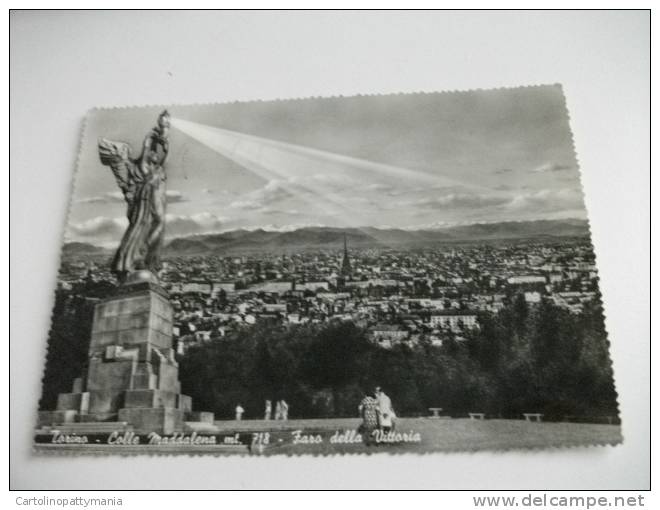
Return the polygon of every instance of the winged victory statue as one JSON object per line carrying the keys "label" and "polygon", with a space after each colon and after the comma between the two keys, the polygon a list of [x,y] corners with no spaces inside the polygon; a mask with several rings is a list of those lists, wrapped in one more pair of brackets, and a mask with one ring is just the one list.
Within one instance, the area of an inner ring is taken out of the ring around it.
{"label": "winged victory statue", "polygon": [[127,215],[129,223],[111,265],[111,270],[122,284],[133,273],[148,270],[155,276],[160,268],[160,252],[163,242],[165,222],[166,192],[164,164],[169,150],[168,136],[170,124],[170,114],[165,110],[159,115],[157,124],[145,137],[140,155],[136,158],[131,157],[132,147],[127,143],[108,140],[104,138],[99,139],[98,146],[101,163],[110,167],[127,203]]}

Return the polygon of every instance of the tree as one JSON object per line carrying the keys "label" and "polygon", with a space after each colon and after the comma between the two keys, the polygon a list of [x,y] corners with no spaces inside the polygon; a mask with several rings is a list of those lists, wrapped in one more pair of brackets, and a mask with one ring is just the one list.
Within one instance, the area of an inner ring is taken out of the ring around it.
{"label": "tree", "polygon": [[308,353],[307,374],[314,387],[319,389],[328,388],[332,391],[335,416],[348,415],[354,415],[355,402],[347,402],[341,390],[351,386],[360,386],[366,383],[368,352],[373,348],[367,340],[365,331],[351,322],[342,322],[334,321],[319,329],[317,337],[312,339]]}
{"label": "tree", "polygon": [[79,295],[72,295],[67,291],[61,289],[56,291],[51,327],[48,340],[48,349],[42,384],[42,393],[39,406],[43,410],[55,410],[58,394],[71,392],[74,379],[83,376],[88,353],[91,334],[95,301],[91,300]]}

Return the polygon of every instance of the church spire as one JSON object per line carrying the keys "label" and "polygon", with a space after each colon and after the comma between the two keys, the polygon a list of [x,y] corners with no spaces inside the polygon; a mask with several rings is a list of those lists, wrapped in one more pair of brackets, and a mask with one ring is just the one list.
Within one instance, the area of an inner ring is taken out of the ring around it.
{"label": "church spire", "polygon": [[347,239],[346,233],[344,233],[344,252],[341,270],[342,276],[346,277],[351,275],[351,268],[349,256],[348,254]]}

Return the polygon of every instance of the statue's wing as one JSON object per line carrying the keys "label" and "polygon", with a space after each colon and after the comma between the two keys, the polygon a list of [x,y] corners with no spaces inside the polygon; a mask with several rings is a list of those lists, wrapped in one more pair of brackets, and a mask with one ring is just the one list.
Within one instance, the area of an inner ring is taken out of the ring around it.
{"label": "statue's wing", "polygon": [[120,188],[126,193],[131,186],[134,175],[133,168],[134,164],[131,158],[131,147],[128,143],[112,141],[101,137],[98,142],[98,146],[100,159],[103,165],[109,166],[112,170],[115,177]]}

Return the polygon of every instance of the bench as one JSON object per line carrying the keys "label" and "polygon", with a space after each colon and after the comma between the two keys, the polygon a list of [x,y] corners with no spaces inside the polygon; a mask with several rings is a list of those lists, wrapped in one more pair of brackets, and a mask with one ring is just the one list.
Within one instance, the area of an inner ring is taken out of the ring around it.
{"label": "bench", "polygon": [[468,413],[470,419],[473,420],[477,419],[482,420],[486,419],[485,418],[485,413]]}
{"label": "bench", "polygon": [[541,422],[544,415],[540,413],[523,413],[523,415],[526,421],[532,421]]}
{"label": "bench", "polygon": [[434,407],[432,408],[428,408],[431,413],[432,411],[432,417],[439,418],[439,413],[443,411],[443,408],[438,408]]}

